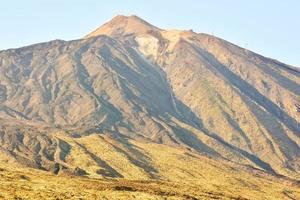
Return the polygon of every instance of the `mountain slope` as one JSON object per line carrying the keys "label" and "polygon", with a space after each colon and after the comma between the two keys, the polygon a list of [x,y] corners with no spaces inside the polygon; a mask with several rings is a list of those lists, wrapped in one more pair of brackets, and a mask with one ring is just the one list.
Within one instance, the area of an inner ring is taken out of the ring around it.
{"label": "mountain slope", "polygon": [[211,180],[208,184],[216,184],[227,172],[231,177],[237,177],[235,170],[248,175],[257,171],[264,177],[270,176],[272,180],[279,180],[278,174],[300,180],[300,71],[296,68],[261,56],[215,37],[190,31],[163,30],[154,26],[135,16],[118,16],[82,39],[71,41],[58,40],[0,52],[0,153],[2,162],[16,163],[61,174],[68,173],[96,178],[152,179],[193,182],[199,179]]}
{"label": "mountain slope", "polygon": [[[256,156],[260,159],[270,164],[275,171],[284,171],[288,168],[299,171],[299,137],[300,129],[299,96],[300,92],[299,77],[300,73],[298,69],[261,56],[236,46],[221,39],[204,34],[197,34],[191,31],[161,30],[147,26],[152,30],[142,33],[138,31],[131,35],[125,34],[116,36],[110,32],[98,31],[98,35],[104,34],[135,46],[146,57],[154,63],[164,69],[166,78],[169,82],[175,97],[189,108],[195,115],[187,117],[190,122],[194,120],[194,126],[210,136],[216,138],[222,143],[228,146],[232,145]],[[122,17],[129,21],[134,20],[136,16]]]}

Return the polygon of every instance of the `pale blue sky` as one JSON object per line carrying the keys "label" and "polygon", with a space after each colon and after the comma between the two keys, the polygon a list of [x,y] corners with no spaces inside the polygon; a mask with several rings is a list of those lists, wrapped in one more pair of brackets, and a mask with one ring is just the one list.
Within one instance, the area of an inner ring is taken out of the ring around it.
{"label": "pale blue sky", "polygon": [[40,0],[2,0],[0,6],[0,20],[1,24],[0,35],[0,49],[14,48],[34,43],[58,39],[70,40],[80,38],[117,14],[122,14],[129,15],[133,14],[137,15],[156,26],[163,28],[192,29],[196,32],[202,32],[216,35],[231,42],[254,51],[263,55],[277,59],[288,64],[300,67],[300,0],[147,0]]}

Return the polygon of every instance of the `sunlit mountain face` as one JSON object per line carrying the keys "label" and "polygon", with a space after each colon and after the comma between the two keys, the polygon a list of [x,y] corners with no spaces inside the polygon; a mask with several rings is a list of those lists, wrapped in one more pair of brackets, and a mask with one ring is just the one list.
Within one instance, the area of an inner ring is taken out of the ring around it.
{"label": "sunlit mountain face", "polygon": [[[171,30],[163,30],[148,23],[136,16],[117,16],[80,40],[68,41],[57,40],[16,49],[0,51],[0,154],[1,166],[0,175],[6,179],[0,185],[0,192],[10,184],[14,185],[14,190],[21,191],[24,180],[17,175],[24,173],[28,177],[27,184],[34,192],[26,194],[28,198],[40,190],[32,182],[53,187],[58,180],[66,182],[61,187],[73,187],[72,192],[76,197],[80,183],[92,189],[84,198],[92,198],[89,194],[94,193],[96,198],[103,196],[131,199],[133,193],[143,199],[160,198],[172,196],[181,199],[191,198],[256,199],[300,199],[300,73],[299,69],[272,59],[264,57],[216,37],[191,31]],[[36,177],[45,177],[53,182],[46,183]],[[8,191],[3,198],[10,198],[13,193]],[[51,191],[58,195],[64,191]],[[69,183],[70,175],[75,183]]]}

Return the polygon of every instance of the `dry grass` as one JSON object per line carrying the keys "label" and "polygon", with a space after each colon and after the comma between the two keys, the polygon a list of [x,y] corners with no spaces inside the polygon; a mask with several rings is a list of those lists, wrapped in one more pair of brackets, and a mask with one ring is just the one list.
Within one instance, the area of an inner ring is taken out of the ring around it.
{"label": "dry grass", "polygon": [[56,176],[34,170],[24,169],[23,170],[17,169],[12,170],[5,168],[1,168],[0,177],[1,177],[0,186],[0,198],[3,199],[82,199],[197,199],[202,197],[205,198],[218,198],[229,199],[234,197],[221,192],[217,192],[206,190],[202,190],[200,187],[183,184],[157,181],[144,181],[114,180],[101,180],[82,178],[70,176]]}

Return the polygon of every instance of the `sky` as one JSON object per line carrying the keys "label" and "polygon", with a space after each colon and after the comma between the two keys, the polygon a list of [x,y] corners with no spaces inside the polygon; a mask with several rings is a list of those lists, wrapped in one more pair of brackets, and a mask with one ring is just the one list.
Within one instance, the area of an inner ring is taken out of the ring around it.
{"label": "sky", "polygon": [[114,16],[119,14],[126,15],[137,15],[152,24],[164,29],[193,29],[194,32],[198,32],[212,34],[238,45],[268,57],[276,59],[285,63],[300,67],[300,0],[146,0],[28,0],[2,0],[0,6],[0,23],[1,27],[0,32],[0,49],[16,48],[35,43],[44,42],[55,39],[69,40],[82,38],[85,35],[109,20]]}

